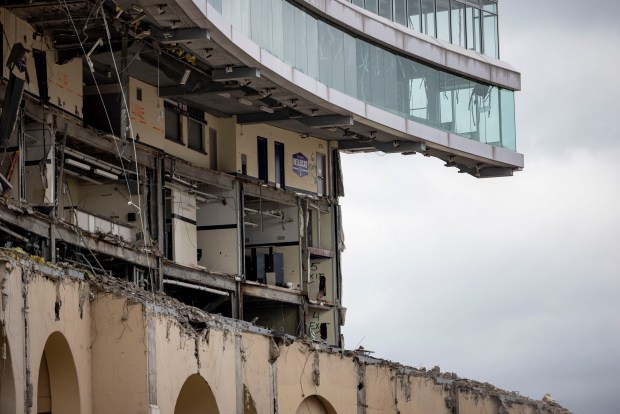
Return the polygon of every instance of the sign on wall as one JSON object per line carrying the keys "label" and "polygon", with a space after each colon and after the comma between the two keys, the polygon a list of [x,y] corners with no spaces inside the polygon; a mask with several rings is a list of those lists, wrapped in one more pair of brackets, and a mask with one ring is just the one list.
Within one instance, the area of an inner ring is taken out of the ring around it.
{"label": "sign on wall", "polygon": [[301,153],[296,153],[292,155],[293,161],[293,172],[300,177],[308,176],[308,158]]}

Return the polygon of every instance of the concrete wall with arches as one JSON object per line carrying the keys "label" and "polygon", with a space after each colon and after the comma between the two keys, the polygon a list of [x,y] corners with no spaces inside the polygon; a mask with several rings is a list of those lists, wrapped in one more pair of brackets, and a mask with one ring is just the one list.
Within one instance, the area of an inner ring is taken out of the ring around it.
{"label": "concrete wall with arches", "polygon": [[246,322],[230,320],[189,307],[164,296],[152,294],[118,279],[93,276],[45,263],[18,252],[0,252],[0,413],[53,414],[127,413],[136,414],[255,414],[272,413],[321,414],[367,414],[384,412],[450,414],[502,413],[509,414],[564,414],[564,409],[500,390],[487,384],[458,379],[455,375],[415,369],[369,357],[363,353],[338,350],[317,342],[297,341],[283,335],[252,327]]}

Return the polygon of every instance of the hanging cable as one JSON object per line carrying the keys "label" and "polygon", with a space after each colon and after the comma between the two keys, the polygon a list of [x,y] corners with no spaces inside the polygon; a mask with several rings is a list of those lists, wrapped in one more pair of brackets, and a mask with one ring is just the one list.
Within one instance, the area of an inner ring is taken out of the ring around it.
{"label": "hanging cable", "polygon": [[[144,228],[144,219],[140,205],[140,197],[138,197],[138,212],[140,219],[143,239],[145,247],[145,253],[147,256],[147,264],[149,271],[149,277],[151,286],[153,289],[153,270],[150,266],[148,248],[146,242],[146,232]],[[81,38],[70,10],[65,0],[59,0],[59,3],[64,10],[76,35],[82,51],[85,56],[87,52],[84,46],[84,42]],[[102,104],[103,110],[109,127],[112,132],[113,126],[108,112],[104,102],[103,95],[100,88],[94,73],[90,72],[92,77]],[[99,6],[99,10],[102,14],[107,36],[108,44],[111,44],[111,38],[107,22],[105,18],[105,12],[102,7],[103,1]],[[140,188],[139,173],[135,143],[133,142],[134,159],[136,164],[136,176],[138,189]],[[123,158],[118,145],[115,146],[122,170],[126,171]],[[132,194],[127,174],[124,174],[125,181],[128,191],[130,200],[132,200]],[[112,56],[117,76],[119,75],[113,53]],[[121,90],[123,97],[123,102],[127,108],[124,92],[121,86]],[[133,137],[133,132],[130,125],[130,133]]]}

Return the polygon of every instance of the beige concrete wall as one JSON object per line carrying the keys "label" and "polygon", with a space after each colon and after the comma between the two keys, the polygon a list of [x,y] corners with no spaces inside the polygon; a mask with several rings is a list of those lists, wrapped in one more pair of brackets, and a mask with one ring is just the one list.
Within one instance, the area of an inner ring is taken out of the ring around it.
{"label": "beige concrete wall", "polygon": [[[315,365],[315,352],[306,345],[298,343],[294,343],[280,353],[280,358],[276,361],[277,371],[277,380],[278,406],[279,412],[288,413],[294,413],[305,398],[312,395],[318,395],[326,399],[335,409],[337,413],[357,413],[357,373],[355,365],[350,358],[341,358],[339,354],[330,354],[317,352],[319,364]],[[314,380],[315,370],[313,366],[317,366],[320,377],[318,383]]]}
{"label": "beige concrete wall", "polygon": [[[0,260],[0,280],[5,306],[0,316],[7,333],[6,340],[10,349],[11,362],[5,362],[11,365],[15,388],[13,401],[2,401],[1,408],[14,408],[16,412],[23,412],[24,406],[29,405],[24,391],[27,383],[32,387],[31,402],[33,412],[37,412],[37,399],[39,371],[44,349],[49,352],[47,362],[51,378],[52,391],[58,397],[52,400],[52,406],[57,412],[78,413],[90,413],[92,409],[91,366],[90,303],[87,299],[88,285],[78,281],[51,280],[30,269],[23,270],[10,261]],[[57,387],[74,381],[75,387],[68,390]],[[25,306],[28,310],[25,320],[22,310]],[[62,340],[47,342],[51,337]],[[27,285],[23,283],[24,273],[26,274]],[[27,341],[25,333],[27,328]]]}
{"label": "beige concrete wall", "polygon": [[[0,258],[0,290],[3,302],[0,308],[0,332],[4,332],[1,343],[8,344],[7,360],[0,363],[12,369],[0,375],[0,409],[4,412],[25,412],[27,381],[32,387],[32,413],[37,412],[38,379],[41,357],[45,349],[51,381],[41,383],[46,395],[50,394],[53,412],[74,413],[174,413],[180,393],[188,378],[200,380],[183,391],[200,393],[200,401],[215,401],[218,413],[271,413],[276,405],[278,413],[313,412],[368,414],[390,412],[430,414],[478,414],[504,412],[511,414],[567,414],[567,411],[469,380],[456,380],[450,375],[419,371],[392,363],[323,349],[320,344],[300,341],[276,344],[270,336],[248,332],[243,325],[190,309],[159,301],[151,295],[118,281],[108,284],[100,278],[98,288],[75,278],[41,276],[27,256],[17,254]],[[59,399],[58,384],[71,384],[72,374],[76,385],[72,392]],[[26,263],[26,287],[22,282],[21,259]],[[255,410],[245,409],[246,404],[251,404]],[[22,309],[25,305],[28,309],[25,318]],[[26,325],[28,341],[24,342]],[[49,400],[41,397],[42,404]]]}
{"label": "beige concrete wall", "polygon": [[127,298],[119,298],[109,294],[97,293],[91,315],[92,346],[92,384],[94,392],[93,397],[93,413],[128,413],[145,414],[149,413],[148,406],[147,363],[147,346],[145,328],[144,310],[142,304],[133,302]]}
{"label": "beige concrete wall", "polygon": [[[243,381],[254,405],[257,413],[267,413],[271,412],[272,401],[271,396],[273,391],[272,384],[269,380],[271,377],[272,366],[269,361],[271,357],[270,352],[270,341],[264,339],[262,335],[247,333],[241,333],[241,351],[244,358],[242,358],[243,376]],[[245,397],[244,399],[244,405],[246,405]]]}

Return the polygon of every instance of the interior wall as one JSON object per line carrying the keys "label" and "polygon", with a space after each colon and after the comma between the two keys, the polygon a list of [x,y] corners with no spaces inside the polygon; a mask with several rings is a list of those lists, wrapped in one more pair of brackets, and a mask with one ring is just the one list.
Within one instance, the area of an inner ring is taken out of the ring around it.
{"label": "interior wall", "polygon": [[[164,106],[163,99],[159,98],[157,88],[130,76],[129,78],[129,93],[128,91],[131,124],[132,124],[133,137],[137,137],[138,141],[161,148],[164,141],[165,125],[165,117],[163,111]],[[138,88],[142,89],[142,99],[138,101]]]}
{"label": "interior wall", "polygon": [[292,335],[297,335],[298,327],[298,310],[296,306],[291,306],[284,303],[277,303],[273,302],[268,305],[263,302],[253,302],[249,301],[244,304],[244,319],[249,321],[258,318],[255,323],[258,326],[264,327],[279,332],[283,332]]}
{"label": "interior wall", "polygon": [[[277,245],[286,243],[299,242],[299,221],[298,206],[287,207],[273,203],[263,202],[263,211],[267,212],[271,210],[281,211],[284,215],[284,220],[267,214],[255,213],[246,213],[245,221],[259,225],[257,226],[246,226],[245,233],[245,238],[246,246],[269,244],[273,244]],[[251,208],[258,210],[257,206],[253,204]]]}
{"label": "interior wall", "polygon": [[196,200],[195,196],[184,191],[173,189],[171,193],[173,245],[173,260],[180,264],[193,265],[197,264],[197,251],[198,245],[197,241],[196,220]]}
{"label": "interior wall", "polygon": [[197,228],[197,247],[202,250],[202,257],[197,263],[209,269],[231,274],[239,274],[237,255],[238,255],[238,216],[237,209],[238,203],[235,190],[225,191],[216,191],[206,187],[205,192],[224,197],[224,202],[207,198],[205,202],[199,203],[196,214]]}
{"label": "interior wall", "polygon": [[[247,176],[258,178],[257,137],[267,138],[268,160],[268,182],[275,183],[275,157],[274,142],[280,142],[284,144],[285,156],[285,186],[312,193],[317,193],[316,164],[316,152],[326,154],[326,171],[330,171],[329,152],[329,145],[327,141],[311,137],[303,138],[298,134],[264,124],[238,126],[236,161],[237,163],[236,173],[242,173],[241,154],[245,154],[247,158]],[[293,155],[297,153],[301,153],[307,158],[308,164],[307,175],[301,177],[293,172]]]}

